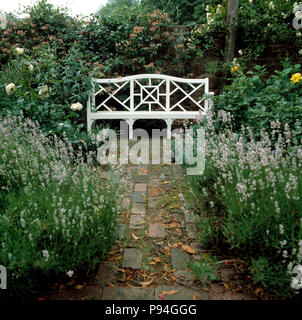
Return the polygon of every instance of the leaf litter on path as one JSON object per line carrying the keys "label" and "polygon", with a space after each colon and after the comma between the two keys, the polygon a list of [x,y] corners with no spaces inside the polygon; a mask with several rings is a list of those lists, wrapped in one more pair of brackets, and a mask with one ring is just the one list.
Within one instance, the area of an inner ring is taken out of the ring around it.
{"label": "leaf litter on path", "polygon": [[169,296],[177,294],[177,293],[181,291],[179,290],[173,290],[169,291],[161,291],[161,295],[165,296],[163,295],[169,295]]}

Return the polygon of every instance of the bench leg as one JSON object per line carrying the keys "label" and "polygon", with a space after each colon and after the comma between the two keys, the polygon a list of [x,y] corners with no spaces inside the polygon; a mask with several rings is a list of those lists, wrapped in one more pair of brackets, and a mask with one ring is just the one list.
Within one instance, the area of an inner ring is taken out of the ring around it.
{"label": "bench leg", "polygon": [[89,119],[87,119],[87,130],[89,134],[91,131],[92,125],[94,121],[95,120]]}
{"label": "bench leg", "polygon": [[171,132],[172,124],[174,120],[175,119],[166,119],[165,122],[166,120],[167,128],[167,139],[171,139]]}
{"label": "bench leg", "polygon": [[129,120],[126,120],[128,124],[129,128],[129,140],[132,140],[133,138],[133,125],[135,121],[136,120],[131,119],[127,119]]}

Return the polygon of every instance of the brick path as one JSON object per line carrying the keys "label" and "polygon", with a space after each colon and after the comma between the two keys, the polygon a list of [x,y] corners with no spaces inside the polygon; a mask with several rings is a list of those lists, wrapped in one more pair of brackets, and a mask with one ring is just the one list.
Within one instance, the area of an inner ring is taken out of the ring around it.
{"label": "brick path", "polygon": [[[226,285],[222,282],[213,284],[208,288],[204,288],[187,267],[187,263],[192,260],[198,261],[207,253],[198,242],[198,229],[196,224],[198,217],[189,210],[183,199],[183,194],[186,190],[185,172],[181,166],[173,164],[161,165],[123,165],[123,182],[125,191],[121,198],[122,213],[118,219],[118,239],[105,260],[100,265],[95,278],[77,289],[73,289],[50,296],[49,299],[92,299],[115,300],[196,300],[223,299],[251,299],[248,295],[241,293],[236,293],[226,290]],[[230,280],[234,275],[233,271],[229,269],[222,273],[223,280]],[[103,172],[101,176],[105,179],[111,178],[109,173]],[[188,245],[192,252],[188,253],[183,249],[183,245]]]}

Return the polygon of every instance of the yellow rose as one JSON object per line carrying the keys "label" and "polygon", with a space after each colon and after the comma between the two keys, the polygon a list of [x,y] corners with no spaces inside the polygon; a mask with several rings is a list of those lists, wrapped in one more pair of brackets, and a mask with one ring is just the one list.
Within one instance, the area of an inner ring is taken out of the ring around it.
{"label": "yellow rose", "polygon": [[239,69],[239,67],[238,66],[234,66],[232,69],[233,72],[237,72]]}
{"label": "yellow rose", "polygon": [[302,78],[302,77],[301,73],[295,73],[297,74],[293,74],[290,80],[291,80],[292,83],[299,83]]}

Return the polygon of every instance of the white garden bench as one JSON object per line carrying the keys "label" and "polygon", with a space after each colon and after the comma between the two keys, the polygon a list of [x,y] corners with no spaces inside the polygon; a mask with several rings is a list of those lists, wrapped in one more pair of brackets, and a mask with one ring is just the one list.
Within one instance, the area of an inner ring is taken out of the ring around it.
{"label": "white garden bench", "polygon": [[154,74],[141,74],[131,76],[113,79],[92,79],[92,84],[93,90],[88,100],[87,109],[87,128],[90,133],[92,125],[95,120],[116,119],[124,120],[128,123],[129,129],[129,139],[133,139],[133,125],[136,120],[143,119],[160,119],[165,121],[167,125],[167,138],[171,139],[171,129],[173,121],[177,119],[196,119],[198,115],[205,115],[211,106],[212,100],[209,98],[215,93],[209,92],[209,79],[186,79],[164,75]]}

